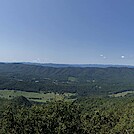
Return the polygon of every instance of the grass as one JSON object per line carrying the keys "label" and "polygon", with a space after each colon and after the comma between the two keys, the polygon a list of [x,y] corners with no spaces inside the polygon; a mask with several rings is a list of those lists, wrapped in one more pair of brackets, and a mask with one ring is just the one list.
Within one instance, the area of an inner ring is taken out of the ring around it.
{"label": "grass", "polygon": [[127,91],[123,92],[117,93],[110,95],[110,97],[123,97],[127,95],[128,94],[133,94],[134,92],[134,91]]}
{"label": "grass", "polygon": [[73,77],[68,77],[68,81],[75,82],[77,82],[77,78]]}
{"label": "grass", "polygon": [[55,100],[61,100],[65,99],[67,101],[73,101],[73,99],[69,99],[70,97],[76,95],[71,93],[67,93],[61,94],[51,92],[53,93],[47,93],[39,92],[41,93],[31,92],[20,91],[10,90],[0,90],[0,98],[13,99],[15,97],[19,96],[23,96],[30,100],[31,101],[41,102],[45,102]]}

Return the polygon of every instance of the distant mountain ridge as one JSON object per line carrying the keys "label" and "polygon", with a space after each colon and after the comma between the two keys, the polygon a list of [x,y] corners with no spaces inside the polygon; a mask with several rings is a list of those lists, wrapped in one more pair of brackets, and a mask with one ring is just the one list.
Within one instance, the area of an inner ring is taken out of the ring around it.
{"label": "distant mountain ridge", "polygon": [[106,64],[64,64],[50,63],[38,63],[26,62],[22,62],[22,64],[35,65],[47,67],[61,68],[68,67],[83,67],[81,68],[92,67],[104,68],[111,67],[120,67],[118,68],[123,67],[134,68],[134,66],[130,65],[120,65]]}

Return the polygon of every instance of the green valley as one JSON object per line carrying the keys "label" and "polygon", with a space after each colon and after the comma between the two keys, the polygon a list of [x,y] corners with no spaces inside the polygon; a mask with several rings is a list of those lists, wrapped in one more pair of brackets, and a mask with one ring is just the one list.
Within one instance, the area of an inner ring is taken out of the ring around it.
{"label": "green valley", "polygon": [[129,134],[127,133],[133,134],[134,132],[133,126],[134,116],[134,74],[134,68],[120,67],[110,67],[106,68],[90,67],[64,67],[60,68],[48,67],[36,65],[32,65],[21,63],[1,63],[0,66],[0,134],[68,134]]}

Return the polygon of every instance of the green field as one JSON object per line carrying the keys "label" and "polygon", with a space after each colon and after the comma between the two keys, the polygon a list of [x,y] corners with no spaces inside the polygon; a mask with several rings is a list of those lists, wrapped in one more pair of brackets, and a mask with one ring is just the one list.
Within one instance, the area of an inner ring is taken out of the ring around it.
{"label": "green field", "polygon": [[108,96],[112,97],[123,97],[127,95],[128,94],[134,94],[134,91],[127,91],[118,93],[116,93]]}
{"label": "green field", "polygon": [[68,77],[68,81],[75,82],[77,82],[77,78],[73,77]]}
{"label": "green field", "polygon": [[45,102],[55,100],[61,100],[72,101],[75,99],[71,99],[69,98],[76,95],[71,93],[67,93],[61,94],[51,92],[53,93],[47,93],[39,92],[41,93],[31,92],[20,91],[10,90],[0,90],[0,98],[13,99],[15,97],[19,96],[23,96],[27,98],[28,100],[32,101],[41,102]]}

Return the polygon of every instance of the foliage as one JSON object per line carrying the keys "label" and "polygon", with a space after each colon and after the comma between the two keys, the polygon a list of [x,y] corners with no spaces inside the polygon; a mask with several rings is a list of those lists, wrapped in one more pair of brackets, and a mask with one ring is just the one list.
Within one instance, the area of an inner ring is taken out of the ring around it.
{"label": "foliage", "polygon": [[0,133],[3,134],[10,134],[14,133],[19,134],[129,134],[133,134],[134,132],[133,126],[134,122],[134,98],[132,97],[110,98],[86,98],[84,97],[72,103],[70,102],[65,102],[61,101],[55,102],[51,102],[46,104],[42,104],[34,105],[31,107],[20,106],[16,106],[16,109],[12,107],[11,106],[6,109],[1,119],[1,128]]}
{"label": "foliage", "polygon": [[[57,101],[48,102],[44,104],[42,103],[31,103],[23,96],[12,99],[14,100],[9,100],[0,98],[0,134],[66,134],[134,134],[134,127],[133,129],[134,122],[134,95],[129,91],[134,89],[134,69],[130,68],[69,68],[56,68],[36,66],[31,65],[19,64],[0,64],[0,88],[1,90],[5,89],[18,90],[26,91],[31,93],[31,91],[37,93],[44,92],[42,93],[50,92],[59,93],[64,96],[64,93],[69,92],[66,97],[71,97],[69,93],[76,93],[78,99],[73,102]],[[108,95],[114,93],[120,96],[124,95],[126,92],[130,93],[123,97],[108,97]]]}
{"label": "foliage", "polygon": [[12,133],[23,134],[47,134],[60,134],[64,133],[69,134],[73,132],[74,133],[83,133],[82,130],[80,115],[79,107],[71,103],[60,102],[55,102],[50,104],[39,106],[37,106],[37,105],[30,108],[26,108],[22,107],[17,109],[16,110],[15,112],[12,108],[8,108],[5,112],[2,119],[2,127],[1,132],[4,133],[8,134]]}
{"label": "foliage", "polygon": [[134,89],[134,68],[120,67],[116,68],[116,67],[101,68],[91,67],[84,68],[76,67],[66,67],[60,68],[46,67],[34,65],[20,64],[7,64],[1,63],[0,66],[0,90],[6,89],[17,90],[32,92],[38,92],[42,91],[46,92],[50,92],[67,93],[65,92],[77,93],[79,97],[80,96],[101,96],[106,96],[115,92],[120,92],[128,90],[128,91]]}

